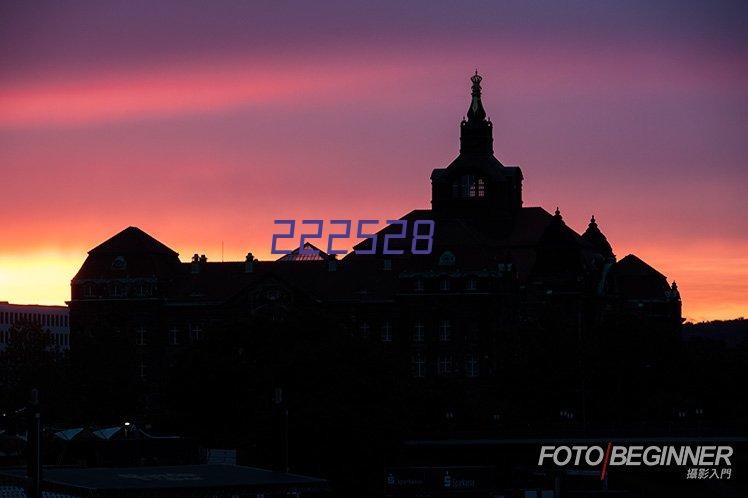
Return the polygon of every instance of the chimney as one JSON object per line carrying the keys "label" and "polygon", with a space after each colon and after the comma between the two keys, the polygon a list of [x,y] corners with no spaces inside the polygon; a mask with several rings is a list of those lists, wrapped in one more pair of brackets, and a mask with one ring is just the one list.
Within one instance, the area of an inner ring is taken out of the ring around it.
{"label": "chimney", "polygon": [[245,270],[244,268],[245,273],[251,273],[253,272],[254,262],[255,261],[252,253],[250,252],[246,254],[245,265]]}
{"label": "chimney", "polygon": [[191,267],[191,273],[195,274],[199,273],[200,267],[200,258],[198,254],[194,254],[192,258]]}

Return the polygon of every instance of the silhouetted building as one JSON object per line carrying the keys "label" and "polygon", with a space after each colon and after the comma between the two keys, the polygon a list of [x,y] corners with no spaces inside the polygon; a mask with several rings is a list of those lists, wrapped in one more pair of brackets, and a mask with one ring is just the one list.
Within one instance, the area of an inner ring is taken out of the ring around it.
{"label": "silhouetted building", "polygon": [[[415,210],[401,217],[409,221],[407,239],[391,239],[390,249],[403,249],[403,254],[383,255],[383,235],[401,230],[393,225],[379,232],[376,255],[350,253],[339,261],[322,252],[310,257],[296,251],[275,261],[256,261],[250,252],[243,262],[209,262],[205,256],[195,255],[190,262],[181,262],[177,253],[134,226],[129,227],[90,251],[87,259],[71,283],[71,317],[73,340],[78,335],[125,337],[136,349],[133,373],[148,383],[159,383],[171,351],[200,340],[213,329],[240,316],[264,316],[276,320],[309,309],[321,309],[337,318],[343,332],[368,336],[409,363],[412,377],[434,380],[459,379],[468,383],[510,374],[533,366],[522,358],[543,347],[564,354],[581,341],[604,342],[605,324],[620,317],[636,317],[638,325],[672,338],[681,326],[680,298],[675,284],[669,285],[665,277],[632,254],[618,261],[594,217],[582,236],[568,226],[557,208],[554,215],[539,207],[522,206],[522,171],[517,166],[505,166],[494,156],[492,130],[481,100],[481,76],[473,75],[471,103],[466,117],[460,124],[460,153],[447,167],[432,170],[432,208]],[[434,220],[433,250],[427,255],[412,255],[410,248],[414,220]],[[357,248],[369,247],[371,241],[363,241]]]}

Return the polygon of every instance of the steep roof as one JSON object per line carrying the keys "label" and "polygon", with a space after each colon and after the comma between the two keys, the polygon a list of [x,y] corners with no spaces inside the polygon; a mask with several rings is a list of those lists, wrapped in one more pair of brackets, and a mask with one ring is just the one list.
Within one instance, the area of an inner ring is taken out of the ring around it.
{"label": "steep roof", "polygon": [[670,291],[670,287],[665,276],[633,254],[629,254],[614,265],[608,275],[609,289],[627,299],[638,299],[642,300],[661,299],[665,298]]}
{"label": "steep roof", "polygon": [[615,266],[615,271],[617,275],[631,277],[635,276],[639,277],[643,276],[654,277],[665,279],[664,275],[648,264],[633,254],[629,254],[618,262]]}
{"label": "steep roof", "polygon": [[178,255],[179,254],[143,231],[136,227],[130,226],[107,240],[87,253],[91,255],[108,254],[114,255],[117,254],[130,254],[134,253],[151,254]]}

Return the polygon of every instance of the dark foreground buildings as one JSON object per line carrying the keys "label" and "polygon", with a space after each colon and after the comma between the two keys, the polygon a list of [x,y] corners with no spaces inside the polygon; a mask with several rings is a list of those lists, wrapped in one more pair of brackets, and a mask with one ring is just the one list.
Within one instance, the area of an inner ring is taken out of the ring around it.
{"label": "dark foreground buildings", "polygon": [[[425,432],[498,431],[511,435],[553,431],[582,432],[598,427],[643,427],[668,421],[684,401],[660,395],[668,389],[659,383],[681,326],[681,303],[676,284],[633,254],[617,259],[594,217],[581,235],[567,225],[558,209],[552,214],[539,207],[523,207],[521,168],[502,164],[494,155],[492,127],[481,102],[481,76],[472,76],[472,100],[465,119],[460,124],[460,154],[446,167],[432,170],[432,209],[417,209],[403,216],[408,222],[408,238],[393,241],[390,248],[403,249],[403,254],[382,254],[383,235],[401,229],[392,225],[378,234],[376,255],[350,254],[340,260],[320,252],[317,256],[287,255],[275,261],[256,261],[250,253],[244,262],[210,262],[196,254],[190,262],[181,262],[176,252],[136,227],[129,227],[90,251],[85,263],[71,282],[71,346],[87,338],[126,350],[128,375],[138,381],[143,394],[139,412],[157,412],[161,405],[160,392],[171,367],[184,349],[193,348],[228,329],[236,335],[272,334],[272,328],[255,327],[252,323],[305,325],[304,317],[325,316],[331,333],[363,340],[401,368],[402,383],[424,396],[408,427],[429,427]],[[412,255],[410,249],[413,220],[434,220],[433,250],[427,255]],[[336,359],[318,368],[336,370]],[[370,240],[356,247],[369,248]],[[615,376],[625,369],[626,378]]]}

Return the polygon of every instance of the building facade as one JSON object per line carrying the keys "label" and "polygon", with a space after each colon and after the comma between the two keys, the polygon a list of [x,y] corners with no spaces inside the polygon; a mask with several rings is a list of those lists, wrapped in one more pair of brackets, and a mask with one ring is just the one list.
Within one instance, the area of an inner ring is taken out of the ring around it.
{"label": "building facade", "polygon": [[[241,262],[211,262],[199,255],[183,263],[176,252],[136,227],[129,227],[90,251],[81,269],[71,282],[71,334],[124,340],[135,349],[132,374],[147,383],[158,383],[168,366],[170,353],[199,341],[226,322],[244,316],[266,316],[278,321],[290,314],[319,309],[336,318],[343,332],[369,338],[380,347],[404,358],[412,379],[453,380],[479,384],[481,380],[509,376],[528,361],[529,351],[554,348],[559,354],[575,351],[579,343],[601,341],[609,324],[634,323],[643,330],[657,332],[647,339],[653,350],[677,334],[682,321],[678,286],[633,254],[618,260],[594,217],[580,234],[565,223],[559,209],[550,214],[544,208],[523,206],[521,168],[505,165],[494,156],[492,123],[486,116],[481,97],[481,76],[473,75],[469,110],[460,125],[460,152],[448,166],[431,171],[432,208],[412,210],[400,219],[408,222],[405,238],[390,238],[388,255],[383,251],[385,236],[396,234],[401,228],[392,225],[379,232],[372,248],[372,238],[355,247],[375,249],[374,254],[350,253],[340,260],[319,250],[312,258],[295,252],[274,261],[258,261],[250,254]],[[435,224],[430,254],[414,254],[410,249],[416,220],[429,220]]]}

